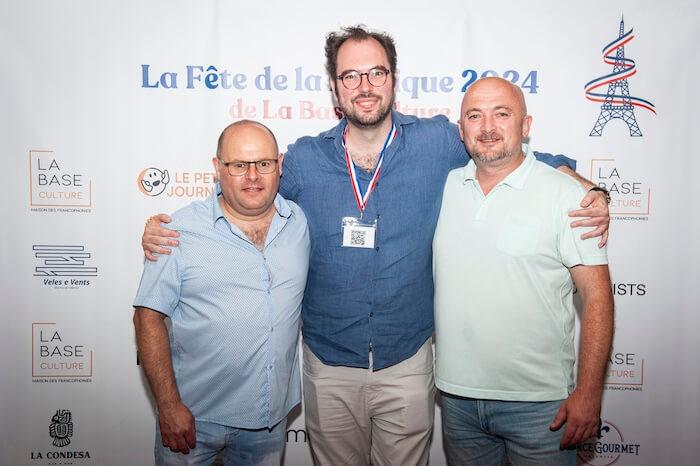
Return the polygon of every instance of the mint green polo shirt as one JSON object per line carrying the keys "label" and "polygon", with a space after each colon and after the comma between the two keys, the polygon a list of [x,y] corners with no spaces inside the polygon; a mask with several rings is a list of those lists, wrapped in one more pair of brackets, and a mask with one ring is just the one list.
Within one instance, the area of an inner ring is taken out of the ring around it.
{"label": "mint green polo shirt", "polygon": [[473,398],[520,401],[545,401],[565,399],[573,389],[575,309],[573,303],[574,288],[569,268],[579,265],[607,265],[607,251],[597,247],[598,238],[580,240],[583,228],[571,229],[568,212],[578,208],[585,191],[574,179],[536,160],[529,148],[523,144],[524,161],[485,197],[475,177],[476,167],[473,161],[450,172],[445,185],[440,215],[433,241],[436,327],[436,386],[449,394]]}

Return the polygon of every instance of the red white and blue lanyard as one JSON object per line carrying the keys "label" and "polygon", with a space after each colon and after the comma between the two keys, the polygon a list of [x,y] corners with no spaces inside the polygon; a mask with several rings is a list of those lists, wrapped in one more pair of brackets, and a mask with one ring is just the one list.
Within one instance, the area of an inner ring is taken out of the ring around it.
{"label": "red white and blue lanyard", "polygon": [[343,135],[343,144],[345,151],[345,156],[351,183],[357,204],[361,214],[360,219],[364,212],[369,198],[375,187],[378,181],[382,164],[387,147],[391,144],[397,134],[397,127],[392,123],[392,127],[386,139],[380,154],[371,179],[363,195],[357,175],[355,165],[349,153],[346,142],[348,127],[346,126]]}

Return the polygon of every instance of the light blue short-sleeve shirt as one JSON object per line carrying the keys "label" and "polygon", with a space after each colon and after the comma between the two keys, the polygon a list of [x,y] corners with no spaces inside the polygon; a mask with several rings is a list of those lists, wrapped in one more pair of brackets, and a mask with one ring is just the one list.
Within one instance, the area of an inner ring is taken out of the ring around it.
{"label": "light blue short-sleeve shirt", "polygon": [[565,399],[573,388],[575,310],[573,303],[574,288],[569,269],[577,265],[607,265],[607,252],[597,247],[598,238],[581,240],[580,236],[585,230],[571,228],[568,212],[578,208],[585,191],[576,181],[535,159],[528,147],[523,146],[527,152],[523,163],[485,196],[475,177],[476,169],[473,161],[449,174],[444,191],[441,210],[433,244],[436,324],[436,386],[447,393],[472,398],[519,401],[544,401]]}
{"label": "light blue short-sleeve shirt", "polygon": [[261,252],[237,227],[226,220],[218,203],[219,185],[207,200],[194,202],[173,214],[172,228],[180,232],[180,246],[169,255],[160,256],[157,262],[146,262],[134,304],[161,312],[170,318],[169,335],[174,373],[182,401],[198,420],[239,428],[254,429],[275,426],[300,400],[300,387],[297,344],[299,336],[301,303],[308,269],[309,239],[306,219],[299,206],[277,195],[275,201],[276,213],[272,220],[264,248]]}

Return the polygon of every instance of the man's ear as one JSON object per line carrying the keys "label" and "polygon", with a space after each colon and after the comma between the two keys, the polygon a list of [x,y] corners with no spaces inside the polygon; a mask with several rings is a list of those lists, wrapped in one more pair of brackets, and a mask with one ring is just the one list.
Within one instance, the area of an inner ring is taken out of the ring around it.
{"label": "man's ear", "polygon": [[212,158],[212,163],[214,167],[216,178],[217,181],[221,179],[221,173],[220,175],[221,165],[220,161],[217,156]]}
{"label": "man's ear", "polygon": [[334,79],[329,78],[328,84],[331,91],[334,97],[334,98],[338,99],[337,98],[336,80]]}
{"label": "man's ear", "polygon": [[278,157],[278,168],[279,174],[281,177],[283,169],[284,154],[282,153],[280,153]]}
{"label": "man's ear", "polygon": [[526,139],[529,135],[530,130],[532,122],[532,118],[530,115],[526,115],[523,120],[522,129],[522,137]]}

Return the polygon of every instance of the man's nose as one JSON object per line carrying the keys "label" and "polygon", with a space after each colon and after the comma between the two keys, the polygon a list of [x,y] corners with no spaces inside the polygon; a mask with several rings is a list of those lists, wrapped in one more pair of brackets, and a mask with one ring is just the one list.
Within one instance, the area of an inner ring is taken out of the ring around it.
{"label": "man's nose", "polygon": [[368,93],[374,86],[371,85],[369,81],[369,76],[366,74],[361,74],[360,77],[361,81],[359,86],[358,89],[363,93]]}
{"label": "man's nose", "polygon": [[260,176],[255,163],[248,163],[248,168],[245,174],[246,179],[254,180],[258,179]]}
{"label": "man's nose", "polygon": [[481,129],[485,131],[490,131],[494,129],[495,129],[495,120],[493,116],[488,115],[484,115],[482,119],[481,120],[482,124],[482,128]]}

